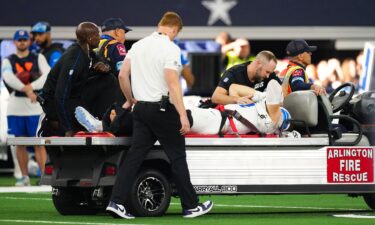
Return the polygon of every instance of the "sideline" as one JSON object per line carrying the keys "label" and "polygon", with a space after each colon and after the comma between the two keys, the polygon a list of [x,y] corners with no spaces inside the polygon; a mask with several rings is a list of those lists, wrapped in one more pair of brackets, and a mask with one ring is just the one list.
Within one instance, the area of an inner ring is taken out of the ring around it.
{"label": "sideline", "polygon": [[[362,208],[343,208],[337,207],[339,208],[327,207],[321,207],[299,206],[276,206],[268,205],[270,206],[260,205],[253,205],[223,204],[214,204],[215,207],[224,207],[245,208],[263,208],[284,209],[303,209],[312,210],[310,209],[317,210],[336,210],[351,211],[366,210]],[[0,199],[17,200],[23,200],[50,201],[53,199],[49,198],[38,198],[18,197],[4,196],[0,196]],[[334,215],[332,216],[343,217],[349,217],[346,215],[355,215],[353,214],[346,214],[342,215]],[[48,192],[52,190],[50,186],[45,186],[44,189],[49,188]],[[175,203],[171,202],[170,205],[180,205],[180,203]],[[28,193],[36,193],[31,190],[29,190],[30,192]],[[41,188],[39,186],[38,190],[39,192]],[[13,193],[11,192],[2,192],[5,193]],[[368,217],[371,218],[375,218],[375,216],[371,216],[373,217]],[[10,189],[14,189],[17,187],[13,187]],[[30,189],[30,187],[26,187],[28,188]],[[361,215],[357,215],[355,216],[359,216]]]}
{"label": "sideline", "polygon": [[[317,210],[334,210],[353,211],[364,210],[366,209],[360,208],[345,208],[319,207],[299,206],[275,206],[255,205],[246,205],[218,204],[214,204],[215,207],[224,207],[245,208],[263,208],[284,209],[305,209],[312,210],[310,209]],[[35,200],[46,201],[50,201],[53,199],[49,198],[34,198],[20,197],[16,197],[0,196],[0,199],[17,200]],[[180,203],[170,203],[170,205],[180,205]]]}
{"label": "sideline", "polygon": [[45,192],[50,192],[52,191],[52,187],[50,186],[33,186],[19,187],[13,186],[15,187],[0,187],[0,193],[28,193]]}
{"label": "sideline", "polygon": [[333,217],[344,218],[351,218],[366,219],[375,219],[375,215],[370,215],[366,214],[368,215],[364,214],[362,215],[360,214],[336,214],[338,215],[333,215]]}
{"label": "sideline", "polygon": [[[100,223],[82,222],[73,222],[55,221],[51,221],[33,220],[12,220],[0,219],[0,224],[1,222],[8,223],[10,222],[15,223],[29,223],[46,224],[73,224],[92,225],[117,225],[120,223]],[[128,225],[147,225],[145,224],[131,224],[125,223]]]}

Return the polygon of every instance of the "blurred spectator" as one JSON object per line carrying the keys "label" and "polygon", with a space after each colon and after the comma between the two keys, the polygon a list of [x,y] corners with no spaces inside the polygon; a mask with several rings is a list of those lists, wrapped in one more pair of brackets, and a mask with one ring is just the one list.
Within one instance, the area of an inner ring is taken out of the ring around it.
{"label": "blurred spectator", "polygon": [[329,69],[327,60],[322,60],[318,63],[317,68],[318,80],[323,87],[327,87],[329,83]]}
{"label": "blurred spectator", "polygon": [[331,73],[332,73],[336,74],[337,78],[338,81],[343,82],[344,78],[344,76],[342,70],[340,61],[336,58],[332,58],[328,60],[328,65],[331,71]]}
{"label": "blurred spectator", "polygon": [[284,78],[280,76],[282,71],[287,67],[289,60],[286,59],[280,60],[278,58],[276,67],[275,71],[275,74],[279,76],[278,77],[282,80]]}
{"label": "blurred spectator", "polygon": [[53,67],[58,60],[61,56],[65,49],[64,50],[63,44],[59,43],[52,43],[51,32],[51,27],[49,23],[47,22],[38,22],[32,27],[31,31],[33,38],[33,39],[40,49],[39,51],[44,55],[50,67]]}
{"label": "blurred spectator", "polygon": [[[30,40],[28,32],[24,30],[18,30],[14,35],[14,41],[16,48],[16,54],[13,54],[3,60],[2,65],[2,72],[3,78],[8,87],[10,94],[7,111],[8,127],[9,134],[18,137],[32,137],[36,136],[36,131],[38,124],[39,118],[42,112],[42,108],[37,101],[37,91],[41,90],[46,80],[50,68],[44,56],[40,54],[36,55],[29,52]],[[22,178],[16,181],[16,186],[29,186],[30,182],[28,168],[28,161],[29,157],[25,146],[16,146],[16,155],[22,174]],[[44,166],[47,156],[44,146],[35,146],[35,156],[42,174],[44,171]]]}
{"label": "blurred spectator", "polygon": [[309,64],[311,65],[307,65],[305,70],[309,77],[310,82],[314,83],[315,85],[315,83],[318,79],[317,70],[316,66],[313,64]]}
{"label": "blurred spectator", "polygon": [[359,78],[362,74],[363,67],[364,61],[363,55],[363,51],[360,51],[356,58],[356,75],[358,78],[359,80]]}
{"label": "blurred spectator", "polygon": [[225,70],[226,68],[226,70],[232,67],[232,66],[240,64],[251,61],[255,59],[255,57],[250,55],[251,53],[251,47],[249,41],[243,38],[239,38],[234,41],[222,47],[222,53],[226,52],[225,53],[225,57],[224,61],[226,64]]}
{"label": "blurred spectator", "polygon": [[175,39],[174,42],[180,49],[181,51],[180,57],[181,61],[182,68],[181,71],[180,82],[181,88],[183,93],[187,93],[189,89],[191,89],[195,81],[195,77],[191,70],[189,56],[188,50],[184,48],[183,43],[179,39]]}
{"label": "blurred spectator", "polygon": [[181,63],[182,67],[181,74],[182,75],[181,79],[183,79],[181,83],[182,83],[182,89],[186,92],[193,86],[195,79],[195,77],[191,70],[190,65],[190,60],[189,60],[187,51],[181,50]]}
{"label": "blurred spectator", "polygon": [[221,51],[224,59],[226,51],[225,50],[225,46],[232,42],[233,42],[233,40],[229,33],[227,32],[220,32],[217,36],[215,40],[215,42],[221,45]]}
{"label": "blurred spectator", "polygon": [[344,82],[344,77],[343,72],[341,68],[340,62],[337,58],[332,58],[327,61],[326,60],[322,60],[318,65],[318,75],[319,79],[321,82],[322,86],[326,88],[327,93],[330,93]]}
{"label": "blurred spectator", "polygon": [[346,58],[342,63],[341,68],[342,66],[343,78],[343,82],[351,82],[355,85],[357,85],[359,76],[357,76],[356,69],[356,64],[355,60],[350,58]]}

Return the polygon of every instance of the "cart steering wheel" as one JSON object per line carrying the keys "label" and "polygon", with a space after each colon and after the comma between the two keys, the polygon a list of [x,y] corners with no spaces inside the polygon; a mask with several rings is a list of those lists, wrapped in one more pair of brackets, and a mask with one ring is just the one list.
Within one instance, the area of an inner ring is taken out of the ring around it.
{"label": "cart steering wheel", "polygon": [[[344,83],[337,88],[329,95],[329,99],[332,104],[334,113],[339,111],[347,104],[348,104],[352,97],[354,93],[355,89],[354,85],[351,83]],[[349,89],[349,92],[346,91]]]}

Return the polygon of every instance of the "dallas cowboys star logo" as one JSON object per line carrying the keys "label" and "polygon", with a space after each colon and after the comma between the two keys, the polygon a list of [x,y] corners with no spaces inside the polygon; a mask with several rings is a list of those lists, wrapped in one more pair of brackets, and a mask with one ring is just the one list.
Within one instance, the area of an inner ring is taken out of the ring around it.
{"label": "dallas cowboys star logo", "polygon": [[229,14],[229,10],[230,10],[237,4],[237,0],[205,0],[207,1],[202,1],[202,5],[209,10],[210,10],[210,14],[208,22],[208,25],[212,25],[218,21],[219,20],[220,20],[227,25],[231,25],[231,19]]}

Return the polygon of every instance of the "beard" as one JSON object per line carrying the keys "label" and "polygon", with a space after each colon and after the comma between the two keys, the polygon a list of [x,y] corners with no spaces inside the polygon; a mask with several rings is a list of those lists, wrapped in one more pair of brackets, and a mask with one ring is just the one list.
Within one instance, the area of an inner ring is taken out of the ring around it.
{"label": "beard", "polygon": [[256,83],[262,81],[262,76],[260,74],[260,68],[259,68],[257,69],[256,69],[254,77],[254,82]]}
{"label": "beard", "polygon": [[46,48],[48,45],[48,41],[46,38],[45,40],[39,43],[36,43],[42,48]]}
{"label": "beard", "polygon": [[28,50],[28,45],[26,44],[22,44],[18,46],[17,45],[17,50],[20,52],[26,52],[24,51]]}

